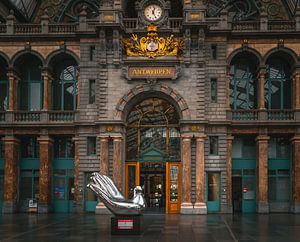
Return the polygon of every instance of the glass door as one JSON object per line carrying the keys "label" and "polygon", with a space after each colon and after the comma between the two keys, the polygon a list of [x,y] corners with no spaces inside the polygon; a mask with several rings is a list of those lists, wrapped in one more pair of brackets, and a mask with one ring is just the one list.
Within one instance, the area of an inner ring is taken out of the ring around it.
{"label": "glass door", "polygon": [[207,173],[207,208],[208,212],[216,212],[220,210],[220,173]]}
{"label": "glass door", "polygon": [[73,210],[74,196],[74,172],[73,170],[65,169],[57,169],[53,171],[53,196],[54,212],[70,212]]}
{"label": "glass door", "polygon": [[180,162],[167,162],[166,171],[166,213],[180,213],[180,174]]}
{"label": "glass door", "polygon": [[126,198],[131,199],[133,198],[133,194],[134,190],[135,187],[140,184],[140,164],[137,162],[126,162],[125,167],[125,194]]}
{"label": "glass door", "polygon": [[88,212],[95,212],[96,207],[98,203],[97,197],[96,195],[91,189],[87,188],[87,184],[91,182],[90,178],[92,174],[92,172],[87,172],[89,173],[85,173],[85,211]]}

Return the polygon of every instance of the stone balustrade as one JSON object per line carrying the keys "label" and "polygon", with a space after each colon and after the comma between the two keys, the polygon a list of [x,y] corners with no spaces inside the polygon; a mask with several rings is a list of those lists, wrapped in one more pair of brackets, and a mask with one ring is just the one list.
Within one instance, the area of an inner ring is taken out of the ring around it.
{"label": "stone balustrade", "polygon": [[295,121],[299,119],[295,116],[296,111],[294,110],[262,110],[254,109],[252,110],[232,110],[228,111],[227,115],[227,119],[230,120],[238,122],[242,122],[265,121]]}
{"label": "stone balustrade", "polygon": [[35,124],[38,123],[72,123],[75,121],[76,117],[76,112],[72,111],[20,111],[8,112],[10,111],[4,111],[0,112],[0,123],[14,124],[25,123]]}

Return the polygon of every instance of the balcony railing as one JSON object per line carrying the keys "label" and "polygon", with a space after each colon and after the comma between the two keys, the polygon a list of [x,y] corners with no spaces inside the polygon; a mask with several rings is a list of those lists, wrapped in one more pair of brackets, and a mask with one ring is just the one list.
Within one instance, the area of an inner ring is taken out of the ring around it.
{"label": "balcony railing", "polygon": [[26,34],[30,33],[35,34],[41,33],[42,29],[41,25],[37,24],[17,24],[13,27],[15,28],[14,30],[16,34]]}
{"label": "balcony railing", "polygon": [[49,121],[52,122],[73,122],[75,119],[75,113],[71,111],[62,111],[64,112],[58,111],[50,111],[49,114]]}
{"label": "balcony railing", "polygon": [[75,121],[75,116],[76,112],[74,111],[12,111],[14,112],[8,111],[1,111],[0,114],[0,123],[10,124],[33,123],[71,123]]}
{"label": "balcony railing", "polygon": [[232,110],[232,120],[243,121],[258,120],[258,110]]}
{"label": "balcony railing", "polygon": [[77,28],[77,24],[49,24],[49,33],[72,33],[76,32]]}
{"label": "balcony railing", "polygon": [[232,110],[228,113],[232,114],[228,116],[228,119],[230,119],[234,121],[294,121],[296,116],[295,114],[295,110],[259,110],[253,109],[255,110]]}
{"label": "balcony railing", "polygon": [[0,24],[0,33],[6,33],[6,30],[7,28],[5,24]]}
{"label": "balcony railing", "polygon": [[260,28],[260,22],[256,21],[242,21],[240,22],[233,22],[232,25],[232,30],[237,31],[258,31]]}
{"label": "balcony railing", "polygon": [[32,111],[28,112],[24,111],[21,111],[14,113],[14,121],[17,122],[40,122],[41,120],[41,111]]}
{"label": "balcony railing", "polygon": [[268,110],[268,120],[294,120],[294,111],[292,110]]}
{"label": "balcony railing", "polygon": [[124,18],[123,21],[124,27],[127,29],[133,29],[137,28],[137,19],[135,18]]}
{"label": "balcony railing", "polygon": [[285,21],[279,20],[281,21],[269,21],[268,24],[268,30],[273,31],[286,31],[295,30],[296,26],[296,22],[294,21]]}

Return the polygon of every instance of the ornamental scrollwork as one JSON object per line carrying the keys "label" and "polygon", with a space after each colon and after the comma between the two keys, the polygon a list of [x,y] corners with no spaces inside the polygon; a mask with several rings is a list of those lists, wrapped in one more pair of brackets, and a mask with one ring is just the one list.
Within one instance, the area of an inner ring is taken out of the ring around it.
{"label": "ornamental scrollwork", "polygon": [[124,50],[127,56],[134,57],[143,57],[154,58],[162,56],[178,56],[182,53],[183,47],[183,38],[175,38],[174,35],[171,35],[166,38],[158,36],[157,31],[157,27],[151,24],[148,28],[148,32],[146,37],[139,38],[136,34],[132,34],[131,38],[127,38],[123,39],[123,44]]}

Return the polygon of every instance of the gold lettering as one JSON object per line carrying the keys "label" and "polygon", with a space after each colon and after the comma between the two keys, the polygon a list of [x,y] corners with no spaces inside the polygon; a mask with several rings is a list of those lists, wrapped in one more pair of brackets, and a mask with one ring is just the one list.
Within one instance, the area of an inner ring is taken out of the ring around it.
{"label": "gold lettering", "polygon": [[172,77],[174,74],[174,68],[170,67],[158,67],[154,68],[143,67],[139,68],[130,68],[129,70],[129,74],[133,77],[145,77],[149,76],[154,77]]}

